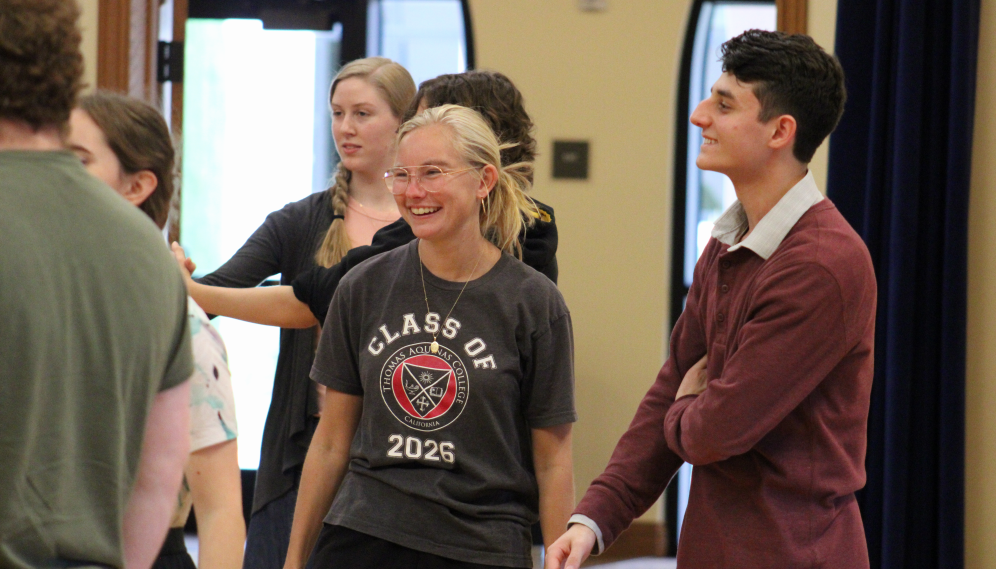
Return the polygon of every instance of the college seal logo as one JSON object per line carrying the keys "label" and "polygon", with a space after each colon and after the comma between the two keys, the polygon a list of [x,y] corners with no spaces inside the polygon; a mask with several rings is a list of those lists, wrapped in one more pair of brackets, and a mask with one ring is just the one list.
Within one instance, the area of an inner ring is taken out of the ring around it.
{"label": "college seal logo", "polygon": [[435,431],[451,424],[460,416],[466,404],[469,392],[467,369],[456,353],[440,344],[438,353],[431,353],[429,342],[424,342],[400,348],[387,359],[380,374],[381,395],[386,405],[397,419],[409,427],[426,432]]}

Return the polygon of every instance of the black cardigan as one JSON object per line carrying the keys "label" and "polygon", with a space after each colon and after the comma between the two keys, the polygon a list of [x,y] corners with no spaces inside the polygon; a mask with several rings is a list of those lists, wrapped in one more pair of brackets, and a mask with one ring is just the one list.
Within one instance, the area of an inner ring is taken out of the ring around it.
{"label": "black cardigan", "polygon": [[[316,422],[314,415],[318,411],[316,391],[309,377],[316,346],[316,329],[280,329],[280,346],[269,409],[264,428],[253,503],[253,513],[297,486],[297,477],[303,464]],[[289,284],[296,276],[315,267],[314,256],[332,221],[329,191],[323,191],[309,196],[269,214],[263,223],[233,256],[214,272],[195,280],[208,285],[235,288],[255,287],[272,275],[281,274],[281,284]]]}

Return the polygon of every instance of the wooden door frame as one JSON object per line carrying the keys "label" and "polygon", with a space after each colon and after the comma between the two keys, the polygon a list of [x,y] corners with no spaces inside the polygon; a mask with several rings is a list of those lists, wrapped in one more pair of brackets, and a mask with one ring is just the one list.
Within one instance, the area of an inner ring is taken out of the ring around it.
{"label": "wooden door frame", "polygon": [[157,105],[160,99],[156,77],[156,59],[159,17],[159,0],[98,0],[98,32],[97,87],[135,97]]}
{"label": "wooden door frame", "polygon": [[777,16],[777,30],[789,33],[799,33],[806,34],[808,29],[807,21],[808,7],[808,0],[775,0]]}
{"label": "wooden door frame", "polygon": [[[182,167],[182,154],[179,150],[182,146],[183,102],[184,85],[182,81],[170,81],[170,93],[170,130],[173,136],[174,144],[178,146],[177,158],[177,179],[174,185],[175,190],[171,200],[168,227],[168,239],[170,243],[180,241],[181,194],[183,189],[180,181],[180,171]],[[173,0],[173,28],[172,32],[173,42],[184,42],[187,17],[189,5],[187,0]]]}

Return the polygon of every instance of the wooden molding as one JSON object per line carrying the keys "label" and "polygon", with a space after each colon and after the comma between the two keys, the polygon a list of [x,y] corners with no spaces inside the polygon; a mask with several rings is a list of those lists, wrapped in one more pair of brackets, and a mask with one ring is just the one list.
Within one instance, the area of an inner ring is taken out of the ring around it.
{"label": "wooden molding", "polygon": [[98,37],[97,88],[123,93],[158,105],[159,99],[155,71],[156,44],[158,36],[158,0],[98,0]]}
{"label": "wooden molding", "polygon": [[[181,199],[183,188],[180,181],[183,167],[182,140],[183,98],[183,91],[184,87],[182,82],[172,81],[170,85],[171,91],[170,128],[177,151],[177,181],[174,194],[171,200],[168,230],[168,239],[170,243],[180,240]],[[189,10],[188,0],[174,0],[173,29],[173,41],[185,41],[185,28]]]}
{"label": "wooden molding", "polygon": [[776,0],[777,20],[777,30],[789,33],[799,33],[803,34],[807,33],[807,6],[808,0]]}
{"label": "wooden molding", "polygon": [[666,527],[663,523],[656,523],[636,522],[623,532],[611,546],[602,554],[596,557],[591,557],[584,563],[585,567],[627,559],[643,557],[662,557],[666,554],[668,542]]}
{"label": "wooden molding", "polygon": [[98,6],[98,41],[97,88],[120,92],[128,92],[128,83],[130,30],[130,13],[128,0],[100,0]]}

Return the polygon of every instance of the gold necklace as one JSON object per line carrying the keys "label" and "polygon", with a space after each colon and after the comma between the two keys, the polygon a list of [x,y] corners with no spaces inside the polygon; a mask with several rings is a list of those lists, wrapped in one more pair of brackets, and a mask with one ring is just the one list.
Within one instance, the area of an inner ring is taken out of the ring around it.
{"label": "gold necklace", "polygon": [[[433,332],[433,340],[430,346],[430,352],[434,354],[438,353],[439,349],[439,345],[437,341],[437,335],[440,328],[449,318],[463,293],[473,276],[485,251],[481,251],[471,272],[460,291],[457,297],[446,316],[441,322],[437,324],[436,332]],[[421,261],[420,252],[417,245],[416,247],[419,259],[420,270],[420,274],[427,311],[427,313],[431,313],[428,301],[426,289],[424,281],[424,266]]]}

